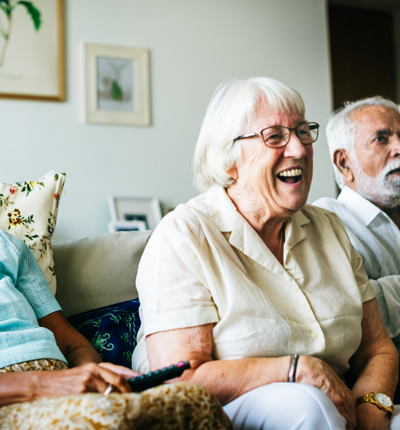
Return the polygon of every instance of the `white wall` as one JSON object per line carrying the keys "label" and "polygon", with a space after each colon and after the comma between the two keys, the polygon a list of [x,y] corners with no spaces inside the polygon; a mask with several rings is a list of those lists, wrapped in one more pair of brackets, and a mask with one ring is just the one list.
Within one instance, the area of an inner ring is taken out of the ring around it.
{"label": "white wall", "polygon": [[[0,179],[4,182],[36,179],[51,169],[67,173],[66,192],[61,201],[55,238],[76,238],[107,231],[109,216],[107,195],[157,196],[165,207],[172,207],[198,194],[192,185],[191,160],[195,142],[208,101],[219,82],[227,77],[265,75],[281,80],[299,91],[305,100],[308,119],[319,122],[322,127],[321,137],[315,145],[315,160],[314,177],[309,202],[324,195],[335,196],[335,187],[327,150],[324,128],[331,109],[331,100],[325,0],[111,0],[65,0],[66,64],[67,99],[64,103],[0,100],[1,142],[2,158]],[[152,126],[136,127],[87,124],[82,121],[84,98],[83,46],[84,42],[149,48],[151,60]]]}

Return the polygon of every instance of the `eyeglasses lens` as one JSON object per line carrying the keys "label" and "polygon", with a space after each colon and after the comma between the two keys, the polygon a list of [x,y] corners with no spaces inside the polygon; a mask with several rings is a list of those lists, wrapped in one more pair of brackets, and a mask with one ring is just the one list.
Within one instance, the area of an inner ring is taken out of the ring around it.
{"label": "eyeglasses lens", "polygon": [[297,135],[303,144],[310,144],[316,141],[316,140],[318,136],[318,127],[317,125],[313,123],[308,123],[310,124],[303,124],[298,127],[297,126],[296,133]]}
{"label": "eyeglasses lens", "polygon": [[[268,127],[262,131],[262,136],[266,145],[270,147],[278,148],[286,145],[289,140],[290,132],[291,129],[281,126],[277,126],[273,127]],[[306,123],[298,126],[295,130],[296,134],[300,140],[304,144],[310,144],[316,141],[318,136],[318,125],[315,123]]]}

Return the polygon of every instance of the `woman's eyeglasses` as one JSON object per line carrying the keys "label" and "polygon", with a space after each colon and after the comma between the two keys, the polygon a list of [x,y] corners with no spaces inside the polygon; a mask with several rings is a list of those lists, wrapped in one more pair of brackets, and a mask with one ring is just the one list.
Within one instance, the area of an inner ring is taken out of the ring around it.
{"label": "woman's eyeglasses", "polygon": [[281,126],[272,126],[264,129],[257,133],[251,133],[240,136],[234,139],[233,142],[243,139],[261,136],[266,146],[273,148],[277,148],[284,147],[289,142],[290,136],[290,132],[293,130],[301,142],[305,145],[311,144],[318,139],[319,124],[314,122],[309,122],[298,125],[300,126],[292,128]]}

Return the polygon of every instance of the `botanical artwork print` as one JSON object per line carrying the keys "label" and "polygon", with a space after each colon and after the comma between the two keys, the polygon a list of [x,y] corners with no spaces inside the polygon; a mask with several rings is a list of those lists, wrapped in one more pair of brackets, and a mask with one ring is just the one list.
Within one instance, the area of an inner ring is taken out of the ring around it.
{"label": "botanical artwork print", "polygon": [[33,27],[35,31],[39,31],[41,24],[41,12],[34,6],[33,2],[28,1],[6,0],[0,0],[0,9],[3,13],[0,19],[0,35],[2,39],[4,39],[0,53],[0,67],[4,66],[6,55],[7,49],[12,32],[13,17],[13,13],[16,7],[20,6],[25,8],[32,21]]}
{"label": "botanical artwork print", "polygon": [[97,74],[97,91],[98,109],[108,111],[135,111],[134,100],[134,67],[133,60],[108,57],[98,57],[96,62]]}

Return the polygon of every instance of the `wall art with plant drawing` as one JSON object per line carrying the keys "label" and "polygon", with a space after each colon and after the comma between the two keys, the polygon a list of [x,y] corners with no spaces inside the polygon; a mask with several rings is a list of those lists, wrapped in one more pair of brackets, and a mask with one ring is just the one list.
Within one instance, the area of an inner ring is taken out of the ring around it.
{"label": "wall art with plant drawing", "polygon": [[[40,11],[36,8],[32,2],[28,1],[4,0],[0,0],[0,10],[4,13],[0,20],[0,35],[2,39],[4,39],[1,49],[0,54],[0,67],[4,65],[6,51],[7,49],[12,32],[12,25],[14,13],[14,9],[19,6],[25,8],[28,14],[32,18],[33,29],[37,31],[40,29],[41,21],[41,15]],[[28,33],[26,37],[29,37]]]}
{"label": "wall art with plant drawing", "polygon": [[14,0],[0,0],[0,97],[34,99],[54,101],[64,100],[64,60],[63,37],[63,0],[36,0],[32,1]]}

